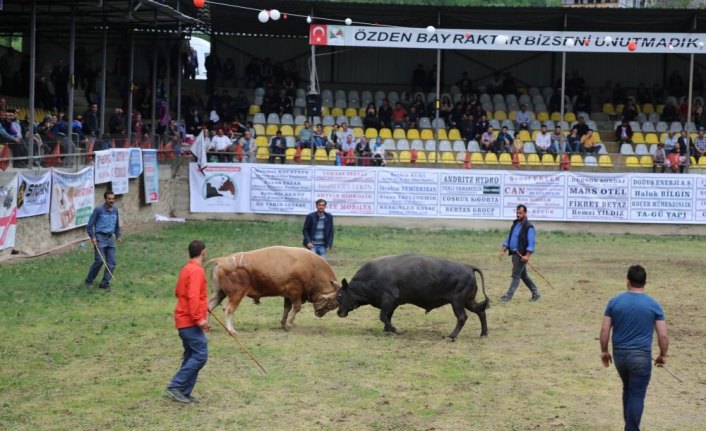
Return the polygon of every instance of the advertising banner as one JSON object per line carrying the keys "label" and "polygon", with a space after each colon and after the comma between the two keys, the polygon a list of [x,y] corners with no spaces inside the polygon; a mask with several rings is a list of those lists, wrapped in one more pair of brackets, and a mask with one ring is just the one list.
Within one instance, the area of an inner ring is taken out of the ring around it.
{"label": "advertising banner", "polygon": [[47,172],[38,176],[21,173],[18,175],[17,214],[18,218],[34,216],[48,213],[50,208],[51,188],[51,172]]}
{"label": "advertising banner", "polygon": [[0,250],[15,246],[15,241],[17,221],[17,177],[16,175],[11,178],[9,182],[5,184],[0,184]]}
{"label": "advertising banner", "polygon": [[60,171],[52,170],[52,191],[50,211],[50,224],[52,232],[66,231],[77,227],[86,225],[94,208],[94,194],[95,188],[93,180],[94,174],[92,165],[76,173],[67,173]]}
{"label": "advertising banner", "polygon": [[129,182],[128,171],[130,159],[130,149],[112,149],[112,190],[116,195],[127,194],[129,187]]}
{"label": "advertising banner", "polygon": [[142,154],[142,150],[139,148],[130,148],[129,157],[128,178],[134,178],[139,177],[143,170]]}
{"label": "advertising banner", "polygon": [[94,184],[101,184],[106,183],[111,181],[112,177],[112,150],[108,149],[109,150],[97,151],[94,152],[94,159],[95,177]]}
{"label": "advertising banner", "polygon": [[[190,212],[251,212],[249,208],[250,172],[251,165],[247,164],[219,163],[210,163],[201,170],[196,163],[190,163]],[[280,177],[272,176],[268,180],[274,183],[284,181]]]}
{"label": "advertising banner", "polygon": [[152,203],[159,202],[160,197],[159,184],[159,173],[157,155],[157,150],[143,150],[142,157],[142,162],[144,165],[143,175],[145,198],[145,203]]}

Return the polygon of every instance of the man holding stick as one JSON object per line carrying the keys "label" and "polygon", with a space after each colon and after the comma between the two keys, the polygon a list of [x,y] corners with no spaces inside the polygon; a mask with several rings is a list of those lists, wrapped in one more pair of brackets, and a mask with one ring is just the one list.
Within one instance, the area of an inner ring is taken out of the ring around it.
{"label": "man holding stick", "polygon": [[188,249],[190,260],[181,270],[175,289],[177,304],[174,311],[175,325],[178,330],[184,348],[183,361],[180,369],[174,376],[168,386],[166,392],[175,401],[183,403],[195,403],[199,401],[190,395],[196,383],[199,372],[207,362],[208,356],[207,339],[204,332],[211,329],[207,321],[208,306],[207,291],[207,282],[203,265],[206,254],[206,248],[204,242],[199,240],[194,240],[189,244]]}
{"label": "man holding stick", "polygon": [[87,232],[94,246],[95,258],[85,279],[85,283],[87,287],[91,287],[102,266],[105,265],[105,270],[99,286],[101,289],[110,290],[110,283],[116,264],[115,256],[116,252],[115,242],[113,236],[116,238],[118,243],[122,243],[118,209],[114,206],[115,198],[115,194],[111,191],[106,191],[104,195],[105,204],[95,208],[89,219],[87,226]]}
{"label": "man holding stick", "polygon": [[507,239],[503,243],[499,256],[500,261],[507,251],[512,257],[512,280],[507,292],[499,298],[501,301],[506,302],[510,301],[519,285],[521,279],[528,288],[532,294],[530,301],[537,301],[540,297],[540,293],[537,287],[528,274],[527,267],[531,254],[535,252],[535,231],[534,227],[527,218],[527,209],[525,205],[519,204],[516,208],[516,220],[514,221]]}
{"label": "man holding stick", "polygon": [[611,328],[613,332],[612,340],[615,365],[623,383],[623,392],[622,396],[625,431],[638,431],[644,407],[644,401],[652,370],[651,355],[653,329],[657,332],[660,353],[654,365],[661,366],[665,365],[669,343],[663,309],[657,301],[644,293],[644,287],[646,283],[646,271],[641,265],[634,265],[629,268],[627,275],[627,291],[611,298],[605,310],[600,335],[601,359],[605,367],[609,366],[613,358],[608,350]]}

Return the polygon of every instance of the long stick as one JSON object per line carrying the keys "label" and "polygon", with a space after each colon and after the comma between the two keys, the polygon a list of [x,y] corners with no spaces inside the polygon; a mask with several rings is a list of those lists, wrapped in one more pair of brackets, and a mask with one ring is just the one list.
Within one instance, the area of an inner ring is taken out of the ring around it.
{"label": "long stick", "polygon": [[[681,383],[684,383],[678,376],[673,373],[670,369],[663,365],[655,365],[659,368],[663,368],[666,371],[673,377],[678,381]],[[652,358],[654,362],[655,361],[656,363],[656,359]]]}
{"label": "long stick", "polygon": [[241,348],[257,365],[263,372],[265,375],[267,372],[265,369],[239,339],[236,335],[229,331],[222,321],[213,313],[211,309],[208,309],[208,313],[225,329],[238,344]]}
{"label": "long stick", "polygon": [[528,260],[527,263],[533,271],[539,275],[546,283],[550,288],[554,289],[554,286],[536,269],[532,263]]}
{"label": "long stick", "polygon": [[97,243],[93,243],[94,247],[96,251],[99,255],[104,265],[106,270],[107,270],[111,277],[111,279],[116,281],[114,276],[107,263],[106,260],[100,251],[99,247],[98,247]]}

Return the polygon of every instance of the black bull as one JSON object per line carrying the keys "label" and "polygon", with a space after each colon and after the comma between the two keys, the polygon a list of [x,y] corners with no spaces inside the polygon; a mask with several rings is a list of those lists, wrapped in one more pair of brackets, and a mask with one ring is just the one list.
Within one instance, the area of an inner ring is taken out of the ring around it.
{"label": "black bull", "polygon": [[[481,323],[481,336],[487,336],[488,332],[485,310],[490,306],[485,290],[484,276],[481,270],[472,266],[417,254],[405,254],[378,258],[367,263],[360,268],[349,283],[344,279],[338,294],[339,309],[338,315],[345,318],[349,312],[363,305],[370,305],[380,309],[380,318],[384,325],[384,331],[396,332],[396,328],[390,322],[396,308],[403,304],[412,304],[429,311],[450,303],[457,320],[456,328],[447,336],[454,341],[467,319],[466,309],[477,314]],[[476,302],[478,288],[475,271],[481,276],[483,292],[485,299],[482,303]]]}

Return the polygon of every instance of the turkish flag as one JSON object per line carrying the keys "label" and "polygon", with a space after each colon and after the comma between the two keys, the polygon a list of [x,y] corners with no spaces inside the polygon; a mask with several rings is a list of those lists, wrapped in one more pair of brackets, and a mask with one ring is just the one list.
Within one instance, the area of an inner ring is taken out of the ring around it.
{"label": "turkish flag", "polygon": [[327,34],[327,25],[310,25],[310,45],[328,45]]}

